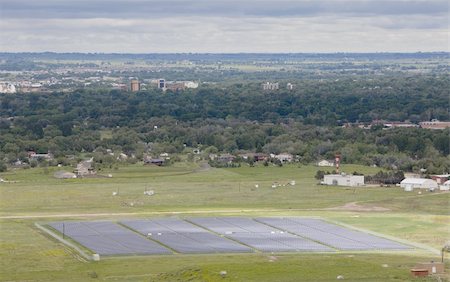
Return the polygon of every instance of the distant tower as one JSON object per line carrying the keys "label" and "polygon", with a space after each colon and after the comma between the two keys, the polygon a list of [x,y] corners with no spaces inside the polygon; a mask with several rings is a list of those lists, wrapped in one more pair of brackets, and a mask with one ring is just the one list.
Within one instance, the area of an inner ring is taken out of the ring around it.
{"label": "distant tower", "polygon": [[132,79],[134,80],[131,80],[130,84],[130,88],[132,92],[136,92],[140,90],[140,84],[138,80],[136,79]]}
{"label": "distant tower", "polygon": [[341,156],[340,154],[336,154],[335,156],[335,160],[336,172],[339,173],[340,164]]}
{"label": "distant tower", "polygon": [[165,79],[159,79],[158,84],[158,88],[163,90],[164,92],[166,89],[166,84]]}

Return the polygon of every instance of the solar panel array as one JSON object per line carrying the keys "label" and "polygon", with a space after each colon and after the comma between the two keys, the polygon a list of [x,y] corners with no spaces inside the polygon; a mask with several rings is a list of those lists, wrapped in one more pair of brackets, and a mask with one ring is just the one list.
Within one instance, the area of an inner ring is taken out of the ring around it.
{"label": "solar panel array", "polygon": [[393,241],[363,232],[349,229],[317,219],[292,217],[287,218],[258,218],[255,220],[275,227],[325,244],[341,250],[374,250],[378,249],[391,250],[395,249],[396,250],[409,249],[410,247],[404,245]]}
{"label": "solar panel array", "polygon": [[350,229],[318,219],[294,217],[262,217],[258,218],[230,217],[196,217],[185,220],[174,218],[131,220],[120,221],[120,224],[108,221],[76,222],[54,222],[49,225],[92,251],[101,255],[154,254],[170,254],[174,251],[180,253],[242,253],[256,250],[264,252],[332,252],[337,250],[403,250],[412,248],[400,243],[367,233]]}
{"label": "solar panel array", "polygon": [[222,217],[218,218],[190,218],[189,221],[199,225],[237,241],[263,252],[281,252],[304,251],[333,251],[331,248],[286,232],[255,221],[249,218],[227,217]]}
{"label": "solar panel array", "polygon": [[106,221],[96,221],[92,222],[57,222],[49,224],[50,226],[71,238],[92,251],[101,255],[119,255],[142,254],[168,254],[172,253],[170,250],[153,241],[148,240],[132,231],[127,229],[112,222]]}
{"label": "solar panel array", "polygon": [[169,218],[171,219],[159,219],[137,220],[122,221],[121,223],[167,246],[180,253],[234,253],[251,252],[251,249],[226,238],[217,235],[197,226],[182,220]]}

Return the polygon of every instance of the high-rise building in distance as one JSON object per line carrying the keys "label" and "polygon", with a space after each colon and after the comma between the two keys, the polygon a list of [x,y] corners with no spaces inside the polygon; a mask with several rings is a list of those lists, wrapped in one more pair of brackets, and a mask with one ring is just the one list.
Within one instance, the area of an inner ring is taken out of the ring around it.
{"label": "high-rise building in distance", "polygon": [[133,79],[132,81],[131,79],[130,85],[130,89],[132,92],[136,92],[140,90],[140,84],[138,80],[137,79]]}
{"label": "high-rise building in distance", "polygon": [[165,79],[159,79],[158,86],[159,89],[165,90],[166,88],[166,84]]}

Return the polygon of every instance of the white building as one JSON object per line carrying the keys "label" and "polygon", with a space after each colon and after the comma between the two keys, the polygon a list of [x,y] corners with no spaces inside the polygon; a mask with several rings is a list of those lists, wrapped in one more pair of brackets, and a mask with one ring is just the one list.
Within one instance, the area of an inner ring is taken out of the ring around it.
{"label": "white building", "polygon": [[184,81],[184,84],[186,88],[189,88],[194,89],[198,88],[199,84],[198,82],[190,81]]}
{"label": "white building", "polygon": [[425,122],[421,122],[419,123],[420,127],[428,129],[444,129],[450,127],[450,122],[446,122],[440,121],[436,119],[433,119],[433,120]]}
{"label": "white building", "polygon": [[11,94],[16,93],[16,89],[15,85],[12,84],[7,82],[0,82],[0,93],[6,93]]}
{"label": "white building", "polygon": [[448,180],[441,185],[440,186],[440,190],[443,191],[449,191],[450,189],[450,180]]}
{"label": "white building", "polygon": [[262,89],[265,90],[278,90],[279,88],[279,83],[275,83],[267,82],[263,84],[262,85]]}
{"label": "white building", "polygon": [[335,165],[334,162],[335,161],[324,160],[322,160],[318,162],[317,165],[317,166],[322,167],[333,167]]}
{"label": "white building", "polygon": [[400,187],[404,189],[406,191],[412,191],[412,190],[417,188],[422,189],[427,189],[434,190],[438,188],[438,186],[437,182],[431,179],[419,178],[406,178],[400,182]]}
{"label": "white building", "polygon": [[292,154],[286,153],[282,153],[280,154],[270,154],[270,157],[278,160],[284,163],[287,162],[292,162],[294,160],[294,156]]}
{"label": "white building", "polygon": [[349,186],[353,187],[357,186],[361,186],[365,185],[364,180],[364,176],[362,175],[356,175],[336,174],[328,174],[330,175],[325,175],[322,184],[328,185],[339,186]]}
{"label": "white building", "polygon": [[294,86],[292,83],[288,83],[287,82],[286,87],[288,90],[293,90]]}

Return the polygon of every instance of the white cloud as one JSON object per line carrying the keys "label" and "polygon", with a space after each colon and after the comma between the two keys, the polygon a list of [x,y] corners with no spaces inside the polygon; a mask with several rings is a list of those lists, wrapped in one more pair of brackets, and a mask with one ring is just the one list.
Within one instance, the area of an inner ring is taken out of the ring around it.
{"label": "white cloud", "polygon": [[199,15],[191,16],[120,18],[25,18],[5,18],[0,20],[1,38],[0,51],[16,52],[27,51],[87,52],[123,52],[127,53],[178,52],[382,52],[448,51],[448,27],[447,16],[407,15],[369,15],[357,17],[348,17],[337,14],[318,15],[282,17],[267,16],[249,17],[211,16]]}

